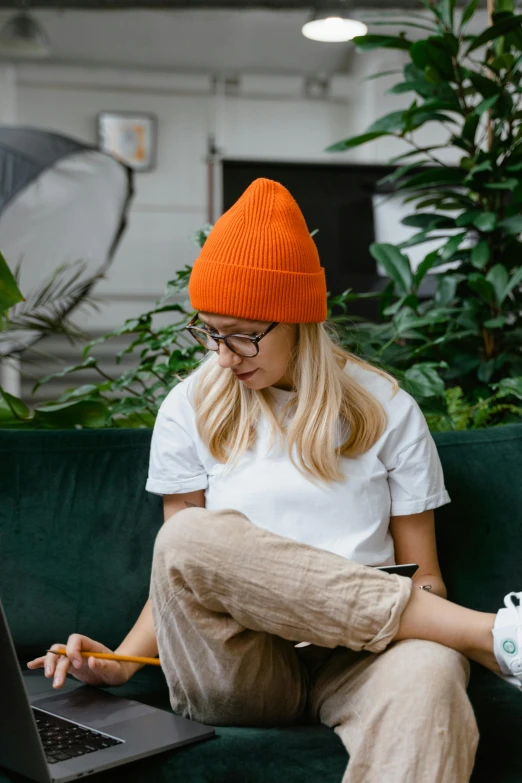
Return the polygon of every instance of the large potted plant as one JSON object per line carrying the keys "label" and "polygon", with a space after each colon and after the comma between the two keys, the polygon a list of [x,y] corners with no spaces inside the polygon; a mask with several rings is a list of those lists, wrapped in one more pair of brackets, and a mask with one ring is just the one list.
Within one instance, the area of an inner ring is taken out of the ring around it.
{"label": "large potted plant", "polygon": [[[349,346],[398,375],[423,408],[432,429],[466,428],[518,421],[522,418],[522,241],[522,17],[514,14],[510,0],[504,0],[490,16],[490,25],[476,35],[469,34],[469,25],[475,14],[478,0],[472,0],[461,13],[456,12],[455,0],[425,1],[426,12],[417,18],[387,22],[403,28],[398,36],[373,34],[354,39],[359,50],[396,49],[405,53],[402,78],[389,92],[413,96],[408,105],[375,121],[363,134],[335,143],[329,151],[349,150],[384,136],[405,140],[410,147],[390,161],[397,167],[389,177],[413,211],[401,222],[418,230],[409,240],[398,245],[374,243],[369,250],[391,279],[380,299],[381,324],[363,323],[349,327],[344,338]],[[414,272],[406,249],[438,238],[439,248],[427,254]],[[437,125],[437,144],[420,146],[415,133],[429,122]],[[436,296],[422,302],[418,288],[429,271],[437,280]],[[457,165],[448,165],[439,157],[439,151],[450,146],[460,154]],[[439,266],[458,261],[441,274],[433,271]]]}

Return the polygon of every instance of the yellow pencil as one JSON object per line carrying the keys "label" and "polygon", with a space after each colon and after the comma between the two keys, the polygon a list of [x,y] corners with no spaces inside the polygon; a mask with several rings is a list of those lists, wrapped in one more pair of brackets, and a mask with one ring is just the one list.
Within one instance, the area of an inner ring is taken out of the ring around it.
{"label": "yellow pencil", "polygon": [[[91,656],[97,658],[103,659],[146,664],[160,666],[161,664],[159,658],[155,658],[135,656],[129,656],[110,653],[104,653],[85,651],[80,651],[80,656],[87,658]],[[63,647],[57,650],[48,650],[45,652],[50,652],[59,655],[66,655],[67,653]]]}

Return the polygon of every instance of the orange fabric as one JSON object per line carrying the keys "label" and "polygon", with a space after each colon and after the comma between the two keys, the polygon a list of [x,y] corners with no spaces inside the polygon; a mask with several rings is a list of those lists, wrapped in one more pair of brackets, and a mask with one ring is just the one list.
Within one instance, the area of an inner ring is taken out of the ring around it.
{"label": "orange fabric", "polygon": [[189,283],[189,294],[193,308],[198,311],[214,313],[252,320],[290,323],[323,322],[327,315],[327,294],[324,270],[320,265],[318,253],[299,207],[287,189],[277,182],[262,178],[254,181],[237,201],[215,224],[194,264]]}

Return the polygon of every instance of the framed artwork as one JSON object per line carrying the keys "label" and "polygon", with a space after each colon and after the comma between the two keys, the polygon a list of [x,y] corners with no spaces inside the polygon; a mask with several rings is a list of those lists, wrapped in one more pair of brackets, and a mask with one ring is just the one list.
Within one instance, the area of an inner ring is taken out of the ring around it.
{"label": "framed artwork", "polygon": [[153,113],[131,112],[117,112],[103,111],[98,114],[98,143],[101,150],[112,155],[134,170],[140,172],[149,171],[155,167],[156,160],[157,118]]}

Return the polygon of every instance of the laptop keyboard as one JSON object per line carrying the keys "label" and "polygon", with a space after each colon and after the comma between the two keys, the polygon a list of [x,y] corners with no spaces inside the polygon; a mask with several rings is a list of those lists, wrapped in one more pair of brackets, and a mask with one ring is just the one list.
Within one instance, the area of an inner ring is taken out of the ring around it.
{"label": "laptop keyboard", "polygon": [[46,758],[49,764],[86,754],[122,743],[122,741],[49,714],[33,707],[33,712]]}

